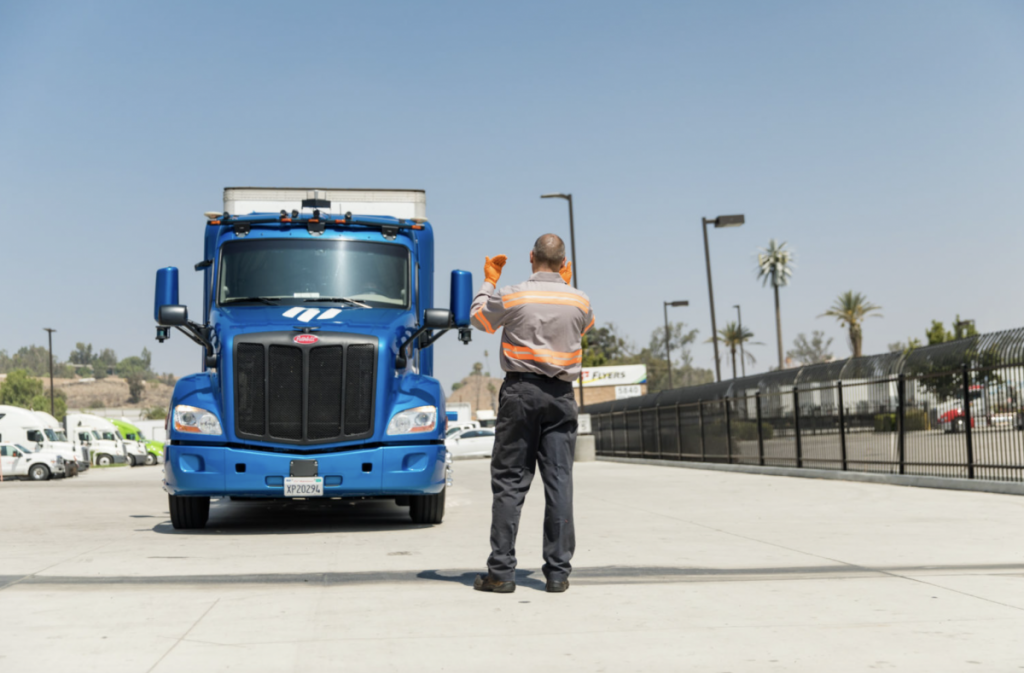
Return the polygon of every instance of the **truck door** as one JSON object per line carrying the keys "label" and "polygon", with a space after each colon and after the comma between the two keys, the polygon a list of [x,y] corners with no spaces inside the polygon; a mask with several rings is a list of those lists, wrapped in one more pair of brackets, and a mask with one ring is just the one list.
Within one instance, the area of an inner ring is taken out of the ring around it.
{"label": "truck door", "polygon": [[14,466],[13,447],[6,445],[0,445],[0,475],[13,476],[14,472],[13,470]]}

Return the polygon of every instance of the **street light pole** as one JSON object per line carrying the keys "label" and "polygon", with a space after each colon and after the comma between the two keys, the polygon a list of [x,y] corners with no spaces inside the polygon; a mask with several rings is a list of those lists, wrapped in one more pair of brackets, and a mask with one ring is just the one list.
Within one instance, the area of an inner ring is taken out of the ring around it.
{"label": "street light pole", "polygon": [[669,389],[673,389],[670,338],[669,324],[667,317],[667,308],[670,306],[688,306],[688,300],[670,302],[666,301],[663,302],[663,307],[665,327],[665,337],[667,361],[669,386]]}
{"label": "street light pole", "polygon": [[569,211],[570,237],[570,244],[572,267],[572,281],[574,289],[578,289],[577,278],[578,280],[578,270],[575,252],[574,225],[573,202],[571,193],[567,194],[557,193],[559,194],[547,194],[541,195],[541,199],[552,198],[561,198],[567,200]]}
{"label": "street light pole", "polygon": [[[551,194],[544,194],[539,197],[543,199],[552,198],[560,198],[564,199],[568,202],[569,212],[570,236],[570,244],[572,268],[572,282],[574,289],[578,289],[578,267],[575,252],[574,221],[572,194],[553,193]],[[579,382],[580,402],[580,407],[584,406],[584,389],[582,377],[582,368]]]}
{"label": "street light pole", "polygon": [[721,378],[718,339],[713,293],[707,225],[712,223],[717,228],[741,226],[745,222],[744,215],[732,215],[728,216],[719,216],[713,219],[702,218],[702,224],[706,261],[712,328],[712,341],[714,346],[716,381],[720,382]]}
{"label": "street light pole", "polygon": [[743,332],[741,310],[740,305],[733,305],[737,309],[738,317],[738,329],[740,337],[741,365],[742,376],[746,377],[745,370],[745,357],[743,341]]}
{"label": "street light pole", "polygon": [[52,338],[52,333],[57,330],[50,328],[44,328],[44,331],[48,331],[49,351],[49,368],[50,388],[51,416],[54,416],[54,395],[53,372]]}

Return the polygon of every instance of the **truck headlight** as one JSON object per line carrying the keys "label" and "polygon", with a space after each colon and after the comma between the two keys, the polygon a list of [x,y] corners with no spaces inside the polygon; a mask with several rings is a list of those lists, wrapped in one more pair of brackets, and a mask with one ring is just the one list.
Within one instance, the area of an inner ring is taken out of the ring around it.
{"label": "truck headlight", "polygon": [[437,410],[435,406],[422,406],[399,412],[392,417],[387,429],[387,435],[397,435],[432,431],[436,428]]}
{"label": "truck headlight", "polygon": [[186,405],[177,405],[174,410],[174,427],[176,431],[212,435],[224,434],[219,421],[213,413],[203,409]]}

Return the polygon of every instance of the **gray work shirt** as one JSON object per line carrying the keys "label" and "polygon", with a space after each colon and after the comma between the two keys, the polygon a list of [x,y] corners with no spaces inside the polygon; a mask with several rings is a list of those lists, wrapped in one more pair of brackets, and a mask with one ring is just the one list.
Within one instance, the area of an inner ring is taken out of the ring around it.
{"label": "gray work shirt", "polygon": [[556,272],[537,272],[525,282],[495,290],[495,286],[489,282],[484,283],[472,302],[471,319],[473,326],[491,334],[502,327],[500,364],[504,371],[540,374],[570,382],[575,380],[580,376],[582,357],[582,336],[594,325],[595,317],[586,294],[571,287]]}

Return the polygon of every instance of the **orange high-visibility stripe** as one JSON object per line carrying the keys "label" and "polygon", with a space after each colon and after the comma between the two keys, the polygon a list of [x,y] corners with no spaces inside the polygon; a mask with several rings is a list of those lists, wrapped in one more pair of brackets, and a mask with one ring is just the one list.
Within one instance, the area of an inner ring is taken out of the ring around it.
{"label": "orange high-visibility stripe", "polygon": [[593,326],[595,323],[596,319],[596,315],[595,315],[587,326],[586,326],[582,332],[582,334],[586,334]]}
{"label": "orange high-visibility stripe", "polygon": [[572,353],[562,353],[545,349],[532,349],[528,347],[516,346],[509,344],[503,344],[503,352],[507,357],[517,360],[527,360],[540,362],[557,365],[570,365],[582,362],[582,349]]}
{"label": "orange high-visibility stripe", "polygon": [[493,334],[495,330],[483,314],[483,307],[476,312],[476,313],[471,316],[471,318],[476,318],[482,325],[487,333]]}
{"label": "orange high-visibility stripe", "polygon": [[547,349],[536,349],[526,346],[519,346],[506,342],[502,344],[503,349],[521,351],[539,354],[557,356],[557,357],[568,358],[574,357],[582,353],[582,349],[572,352],[560,352]]}
{"label": "orange high-visibility stripe", "polygon": [[548,291],[524,291],[503,296],[502,300],[505,306],[508,307],[526,303],[547,303],[549,304],[558,303],[575,304],[589,311],[589,302],[584,298],[574,294]]}
{"label": "orange high-visibility stripe", "polygon": [[533,361],[560,366],[565,366],[574,364],[578,364],[582,362],[582,355],[570,360],[555,359],[545,356],[522,353],[518,354],[508,351],[503,352],[508,357],[515,360],[524,360]]}

